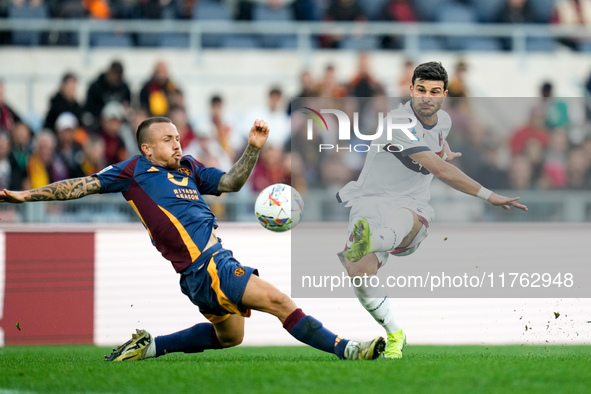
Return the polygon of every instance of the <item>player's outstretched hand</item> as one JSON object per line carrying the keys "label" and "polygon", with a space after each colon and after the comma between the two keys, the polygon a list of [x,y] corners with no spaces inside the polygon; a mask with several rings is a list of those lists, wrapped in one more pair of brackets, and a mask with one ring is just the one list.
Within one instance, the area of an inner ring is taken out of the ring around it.
{"label": "player's outstretched hand", "polygon": [[267,123],[263,120],[256,119],[249,133],[248,141],[249,145],[259,149],[263,147],[269,135],[269,127]]}
{"label": "player's outstretched hand", "polygon": [[501,206],[503,209],[508,210],[513,206],[514,207],[526,211],[529,209],[524,205],[517,202],[521,197],[515,197],[511,198],[496,194],[497,193],[492,193],[490,197],[488,198],[488,202],[496,206]]}
{"label": "player's outstretched hand", "polygon": [[462,155],[462,153],[458,152],[453,152],[449,146],[448,142],[445,140],[444,139],[443,147],[443,151],[447,156],[446,161],[448,162],[457,157],[461,157]]}
{"label": "player's outstretched hand", "polygon": [[24,203],[25,201],[24,197],[23,192],[18,192],[10,191],[6,189],[3,189],[0,193],[0,202],[15,203]]}

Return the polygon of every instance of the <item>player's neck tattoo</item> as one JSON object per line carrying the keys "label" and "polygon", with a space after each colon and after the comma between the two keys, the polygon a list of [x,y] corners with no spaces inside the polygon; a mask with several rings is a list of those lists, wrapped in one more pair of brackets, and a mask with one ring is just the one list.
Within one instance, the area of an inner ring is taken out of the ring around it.
{"label": "player's neck tattoo", "polygon": [[78,199],[87,195],[98,193],[100,190],[100,182],[97,177],[89,176],[90,177],[69,179],[56,182],[49,185],[30,190],[30,195],[27,201],[39,201],[62,200]]}

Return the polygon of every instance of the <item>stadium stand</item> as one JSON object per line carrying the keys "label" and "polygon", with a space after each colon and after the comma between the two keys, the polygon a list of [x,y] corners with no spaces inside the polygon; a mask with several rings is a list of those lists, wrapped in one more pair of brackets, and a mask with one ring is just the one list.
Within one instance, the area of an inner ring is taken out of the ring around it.
{"label": "stadium stand", "polygon": [[[28,4],[23,4],[19,5],[12,3],[8,9],[8,18],[15,19],[44,19],[48,18],[48,12],[47,7],[43,4],[36,6],[31,6]],[[41,32],[37,31],[24,31],[14,30],[12,33],[12,45],[37,46],[41,44]]]}
{"label": "stadium stand", "polygon": [[[451,107],[455,128],[449,143],[466,154],[457,161],[458,166],[492,187],[535,191],[591,190],[591,110],[583,99],[563,99],[537,92],[546,80],[555,80],[558,92],[567,85],[571,96],[584,96],[589,71],[565,75],[545,67],[545,62],[563,52],[566,64],[581,65],[582,53],[591,50],[591,43],[580,35],[557,35],[547,28],[551,22],[557,29],[568,25],[558,18],[555,0],[493,0],[485,2],[474,0],[374,0],[357,2],[359,21],[338,26],[347,34],[337,34],[320,21],[333,2],[289,1],[276,8],[262,2],[247,2],[250,20],[243,21],[228,1],[203,0],[195,2],[174,1],[156,8],[123,6],[120,2],[110,2],[110,19],[99,20],[77,2],[38,1],[34,8],[29,1],[10,2],[0,23],[1,37],[8,37],[0,48],[13,56],[17,66],[0,65],[0,77],[4,82],[1,104],[9,103],[18,109],[17,121],[6,123],[0,135],[9,136],[11,151],[0,184],[29,186],[28,159],[39,150],[39,136],[47,146],[49,139],[40,124],[60,76],[71,69],[65,66],[79,54],[80,61],[70,68],[79,76],[79,91],[86,91],[104,64],[118,57],[128,72],[133,98],[121,116],[123,140],[128,148],[132,130],[146,114],[139,107],[139,91],[160,53],[169,65],[184,70],[174,76],[182,88],[167,96],[168,108],[187,114],[188,129],[194,131],[194,140],[205,147],[212,138],[214,145],[229,146],[227,140],[196,127],[211,95],[219,95],[235,115],[227,124],[234,145],[244,140],[238,131],[249,108],[266,103],[264,92],[279,82],[284,92],[306,92],[307,96],[341,97],[351,93],[352,85],[344,81],[355,80],[356,66],[353,56],[362,51],[380,60],[373,76],[377,83],[376,96],[388,92],[401,93],[404,87],[390,87],[403,71],[402,59],[443,58],[452,79],[454,62],[464,60],[467,66],[463,80],[471,97],[490,96],[500,91],[514,93],[511,87],[523,77],[528,88],[515,88],[519,94],[534,96],[522,110],[529,115],[506,123],[504,132],[465,118]],[[362,156],[346,161],[333,156],[324,161],[308,152],[293,151],[289,140],[284,142],[283,153],[303,168],[290,175],[288,166],[275,174],[276,179],[297,178],[298,186],[312,193],[327,182],[334,188],[361,169]],[[98,136],[100,117],[90,118],[76,112],[80,126],[75,138],[82,144],[79,163],[97,169],[106,144]],[[540,213],[540,219],[574,217],[549,197],[539,206],[553,206]],[[222,218],[241,220],[244,204],[229,197]],[[28,53],[52,63],[52,68],[41,71],[33,67],[20,67]],[[327,85],[321,73],[329,63],[334,63],[332,82]],[[502,75],[496,75],[497,63],[499,72],[519,72],[505,87]],[[590,201],[579,202],[584,217],[590,217]],[[298,86],[298,76],[309,66],[306,85]],[[276,66],[269,72],[258,63],[259,57]],[[527,119],[533,110],[540,116],[534,128]],[[556,152],[541,140],[563,145],[562,151]],[[503,105],[493,100],[489,105],[501,114]],[[332,33],[339,44],[326,51]],[[486,212],[490,220],[511,218]],[[53,51],[56,46],[69,45],[65,52]],[[512,144],[519,140],[521,148],[516,152]],[[556,124],[562,113],[568,121]],[[16,220],[23,220],[28,214],[20,213]],[[474,84],[473,73],[478,74],[478,84]],[[17,174],[12,181],[4,174]],[[249,190],[241,198],[252,198]],[[134,215],[123,214],[125,222]],[[518,64],[508,67],[511,58]],[[534,69],[536,76],[525,76]]]}

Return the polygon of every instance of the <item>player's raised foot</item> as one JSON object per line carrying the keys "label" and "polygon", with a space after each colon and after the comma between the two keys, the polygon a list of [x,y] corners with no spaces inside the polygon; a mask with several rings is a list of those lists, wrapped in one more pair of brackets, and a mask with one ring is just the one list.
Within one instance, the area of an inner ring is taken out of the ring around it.
{"label": "player's raised foot", "polygon": [[369,228],[369,224],[366,218],[358,219],[353,228],[352,234],[353,236],[353,242],[350,247],[345,253],[345,255],[349,261],[353,262],[357,262],[364,256],[370,253],[372,246],[371,237],[371,233]]}
{"label": "player's raised foot", "polygon": [[378,337],[372,340],[364,342],[349,341],[345,350],[344,354],[344,358],[348,360],[371,360],[376,359],[381,356],[384,351],[386,343],[385,339],[382,337]]}
{"label": "player's raised foot", "polygon": [[384,353],[384,358],[390,358],[394,359],[398,358],[402,358],[402,351],[406,343],[406,336],[401,328],[400,330],[393,333],[387,334],[387,342],[386,347]]}
{"label": "player's raised foot", "polygon": [[105,361],[135,361],[144,359],[154,357],[156,352],[155,343],[151,335],[147,331],[136,329],[136,333],[132,334],[132,338],[121,346],[114,348],[112,353],[105,357]]}

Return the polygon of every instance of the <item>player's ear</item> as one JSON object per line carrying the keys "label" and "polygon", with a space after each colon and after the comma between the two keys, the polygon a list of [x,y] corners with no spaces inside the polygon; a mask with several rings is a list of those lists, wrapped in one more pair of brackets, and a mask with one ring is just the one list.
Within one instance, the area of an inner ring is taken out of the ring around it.
{"label": "player's ear", "polygon": [[141,145],[141,149],[144,155],[144,156],[148,157],[151,156],[152,152],[152,151],[148,143],[144,143]]}

